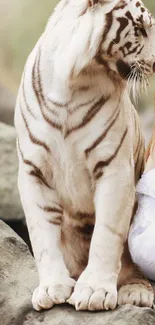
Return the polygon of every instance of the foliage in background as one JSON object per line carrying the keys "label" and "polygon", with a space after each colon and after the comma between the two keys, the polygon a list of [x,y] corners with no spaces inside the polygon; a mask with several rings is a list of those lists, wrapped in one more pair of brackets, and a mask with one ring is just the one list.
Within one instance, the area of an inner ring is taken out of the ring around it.
{"label": "foliage in background", "polygon": [[[57,2],[57,0],[0,0],[0,37],[1,41],[0,54],[0,70],[1,82],[10,88],[16,93],[20,80],[23,68],[27,57],[30,52],[34,46],[39,37],[43,31],[47,21],[51,13]],[[155,82],[152,82],[149,92],[149,96],[148,96],[142,101],[140,105],[142,108],[148,105],[149,101],[152,102],[155,85]],[[144,2],[151,11],[155,12],[155,0],[145,0]]]}
{"label": "foliage in background", "polygon": [[0,37],[1,41],[0,54],[0,76],[3,76],[0,81],[12,88],[15,92],[18,86],[23,68],[28,55],[34,46],[44,29],[47,21],[52,11],[56,4],[57,0],[2,0],[0,3]]}

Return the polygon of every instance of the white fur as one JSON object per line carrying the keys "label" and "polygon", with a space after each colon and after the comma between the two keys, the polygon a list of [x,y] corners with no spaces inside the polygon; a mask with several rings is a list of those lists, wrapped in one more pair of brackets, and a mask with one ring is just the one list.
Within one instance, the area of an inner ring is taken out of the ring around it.
{"label": "white fur", "polygon": [[[72,218],[78,211],[96,215],[95,228],[91,244],[88,266],[80,277],[76,285],[74,293],[69,302],[75,305],[77,309],[114,309],[117,303],[117,280],[120,269],[120,261],[124,244],[127,238],[134,198],[134,150],[137,145],[135,137],[134,111],[122,80],[117,75],[116,67],[111,71],[112,77],[107,74],[104,68],[96,65],[94,58],[103,34],[105,23],[105,16],[119,1],[113,0],[88,8],[88,1],[79,2],[62,0],[56,9],[48,24],[45,32],[31,54],[27,63],[23,80],[28,104],[36,118],[35,120],[28,111],[24,102],[21,85],[17,101],[15,117],[15,123],[19,140],[19,144],[25,160],[30,160],[40,168],[52,190],[36,181],[28,172],[32,170],[31,166],[24,163],[19,149],[19,188],[28,226],[38,270],[40,283],[33,296],[33,305],[36,310],[52,307],[54,303],[62,303],[70,297],[75,281],[71,278],[63,257],[61,246],[61,227],[48,223],[55,218],[54,214],[41,210],[38,206],[51,206],[58,207],[61,203],[68,218]],[[51,111],[43,107],[45,114],[55,122],[63,125],[62,132],[51,127],[43,117],[32,87],[32,71],[39,49],[41,49],[40,68],[44,94]],[[66,132],[80,124],[91,106],[87,105],[80,106],[83,102],[92,101],[97,102],[103,95],[111,97],[90,122],[85,127],[73,132],[65,139]],[[117,156],[105,170],[103,175],[97,183],[93,178],[93,170],[98,161],[105,160],[114,153],[126,128],[127,134]],[[95,150],[86,158],[84,152],[106,128],[108,121],[116,110],[116,105],[120,111],[119,117],[111,130]],[[31,131],[36,138],[45,142],[50,149],[48,153],[44,147],[33,143],[30,139],[21,114],[21,106]],[[108,39],[103,46],[105,53],[111,39],[115,37],[116,30],[114,26],[110,31]],[[83,93],[78,90],[87,85],[89,90]],[[56,107],[52,102],[56,101],[65,107]],[[81,73],[84,68],[88,69],[88,73]],[[115,19],[121,14],[118,9]],[[88,301],[91,295],[90,306],[88,306]],[[117,76],[120,82],[114,82]],[[78,225],[80,220],[73,220]],[[130,2],[128,7],[132,9]],[[119,45],[115,45],[117,50]],[[115,65],[113,61],[111,67]]]}

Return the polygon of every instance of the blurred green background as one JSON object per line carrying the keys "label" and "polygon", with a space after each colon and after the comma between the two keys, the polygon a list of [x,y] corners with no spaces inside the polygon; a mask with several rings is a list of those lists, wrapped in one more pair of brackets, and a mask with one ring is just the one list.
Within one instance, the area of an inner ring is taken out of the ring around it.
{"label": "blurred green background", "polygon": [[[37,40],[41,34],[52,11],[57,1],[55,0],[0,0],[0,38],[1,42],[0,51],[0,83],[9,88],[16,94],[20,80],[23,68],[27,57],[31,50],[34,46]],[[146,108],[150,109],[153,105],[153,98],[155,90],[155,80],[152,79],[147,97],[146,94],[139,103],[139,107],[143,112]],[[145,0],[144,3],[151,11],[155,13],[155,0]]]}

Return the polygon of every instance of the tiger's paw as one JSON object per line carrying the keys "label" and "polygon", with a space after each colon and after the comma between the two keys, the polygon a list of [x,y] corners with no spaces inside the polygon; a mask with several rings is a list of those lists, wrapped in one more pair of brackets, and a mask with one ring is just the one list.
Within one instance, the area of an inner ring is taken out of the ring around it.
{"label": "tiger's paw", "polygon": [[74,292],[70,298],[67,302],[72,305],[75,306],[76,310],[87,310],[91,311],[104,310],[113,310],[116,308],[117,302],[117,293],[114,289],[113,293],[112,291],[108,291],[102,288],[101,288],[97,290],[93,290],[91,287],[83,285],[81,289],[80,290],[80,286],[77,290],[77,287]]}
{"label": "tiger's paw", "polygon": [[[89,271],[87,268],[82,274],[77,283],[76,284],[73,294],[67,302],[72,305],[75,306],[76,310],[87,310],[91,311],[104,310],[112,310],[116,308],[117,302],[117,293],[116,286],[112,285],[110,281],[108,285],[108,281],[103,282],[103,273],[101,273],[102,275],[102,279],[98,273]],[[84,280],[86,281],[81,281]]]}
{"label": "tiger's paw", "polygon": [[43,309],[48,309],[52,308],[55,304],[61,304],[66,302],[69,297],[70,297],[73,290],[74,284],[75,286],[75,282],[74,280],[69,278],[70,282],[70,284],[56,284],[52,283],[47,285],[44,285],[40,284],[34,291],[32,298],[32,304],[34,309],[38,311],[39,311]]}
{"label": "tiger's paw", "polygon": [[129,284],[121,287],[118,293],[118,304],[120,305],[129,304],[138,306],[143,307],[153,307],[153,303],[154,297],[153,290],[151,289],[151,285],[148,289],[144,284]]}

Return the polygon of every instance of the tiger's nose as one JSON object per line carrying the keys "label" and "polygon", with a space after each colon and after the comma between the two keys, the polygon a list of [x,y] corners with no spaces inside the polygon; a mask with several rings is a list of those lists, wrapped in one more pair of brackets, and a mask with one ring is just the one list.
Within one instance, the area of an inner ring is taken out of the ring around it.
{"label": "tiger's nose", "polygon": [[155,63],[154,61],[153,67],[153,71],[155,74]]}

